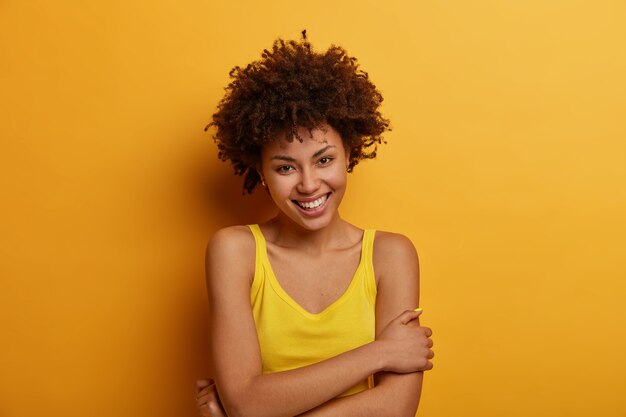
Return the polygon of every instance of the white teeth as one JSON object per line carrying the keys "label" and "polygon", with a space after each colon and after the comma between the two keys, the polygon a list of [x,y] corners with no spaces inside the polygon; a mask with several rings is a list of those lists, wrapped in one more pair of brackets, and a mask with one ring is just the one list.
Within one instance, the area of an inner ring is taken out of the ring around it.
{"label": "white teeth", "polygon": [[324,204],[327,199],[327,195],[324,195],[318,199],[311,202],[299,202],[298,200],[297,204],[303,208],[308,209],[314,209],[319,207]]}

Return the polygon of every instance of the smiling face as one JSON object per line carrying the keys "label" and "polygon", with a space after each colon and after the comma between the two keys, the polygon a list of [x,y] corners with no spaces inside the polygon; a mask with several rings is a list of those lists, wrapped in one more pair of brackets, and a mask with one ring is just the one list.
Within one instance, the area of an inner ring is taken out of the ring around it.
{"label": "smiling face", "polygon": [[337,210],[345,192],[346,186],[348,157],[340,136],[330,125],[324,125],[310,132],[305,128],[299,128],[298,135],[304,139],[302,143],[296,139],[290,142],[283,138],[263,146],[261,157],[262,173],[271,196],[280,211],[279,217],[290,220],[297,225],[308,230],[319,230],[338,217]]}

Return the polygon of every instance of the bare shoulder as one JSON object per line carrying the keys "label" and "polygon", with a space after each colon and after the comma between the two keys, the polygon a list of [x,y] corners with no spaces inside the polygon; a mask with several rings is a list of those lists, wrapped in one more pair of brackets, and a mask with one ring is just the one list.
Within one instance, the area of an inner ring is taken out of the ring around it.
{"label": "bare shoulder", "polygon": [[222,228],[215,232],[207,244],[207,254],[216,252],[222,255],[225,255],[233,251],[238,252],[244,251],[255,248],[254,238],[250,231],[249,227],[241,225]]}
{"label": "bare shoulder", "polygon": [[417,253],[413,244],[409,238],[404,235],[396,233],[381,231],[377,231],[374,243],[374,259],[379,258],[380,262],[386,259],[390,259],[394,261],[409,261],[413,260],[417,263]]}
{"label": "bare shoulder", "polygon": [[[219,230],[213,234],[206,247],[206,257],[207,279],[215,279],[219,277],[233,276],[232,272],[236,272],[240,276],[248,276],[254,271],[255,251],[255,243],[254,238],[248,226],[231,226]],[[223,274],[227,271],[232,273],[230,274]]]}
{"label": "bare shoulder", "polygon": [[419,273],[419,262],[417,252],[413,244],[409,238],[404,235],[396,233],[381,231],[377,231],[374,243],[373,259],[375,271],[378,279],[390,276],[400,276],[415,275]]}

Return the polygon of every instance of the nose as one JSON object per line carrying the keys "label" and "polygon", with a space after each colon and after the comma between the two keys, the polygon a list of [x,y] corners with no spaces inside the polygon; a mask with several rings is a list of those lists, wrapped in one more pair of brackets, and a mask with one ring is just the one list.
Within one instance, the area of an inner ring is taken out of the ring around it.
{"label": "nose", "polygon": [[302,194],[312,194],[319,189],[320,185],[320,179],[315,169],[308,168],[301,171],[300,180],[297,186],[297,191]]}

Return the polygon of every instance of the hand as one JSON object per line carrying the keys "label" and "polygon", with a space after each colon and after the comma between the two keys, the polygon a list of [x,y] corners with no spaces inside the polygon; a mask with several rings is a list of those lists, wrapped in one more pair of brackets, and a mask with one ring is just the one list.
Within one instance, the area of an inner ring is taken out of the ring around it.
{"label": "hand", "polygon": [[214,380],[210,379],[196,380],[197,392],[196,399],[199,412],[201,417],[228,417],[222,406],[219,398]]}
{"label": "hand", "polygon": [[385,362],[383,370],[398,373],[408,373],[428,370],[432,369],[433,365],[430,361],[434,356],[434,352],[430,348],[434,345],[430,337],[432,333],[430,328],[420,326],[416,319],[420,316],[421,312],[407,310],[394,319],[385,327],[376,340],[383,352],[383,357]]}

